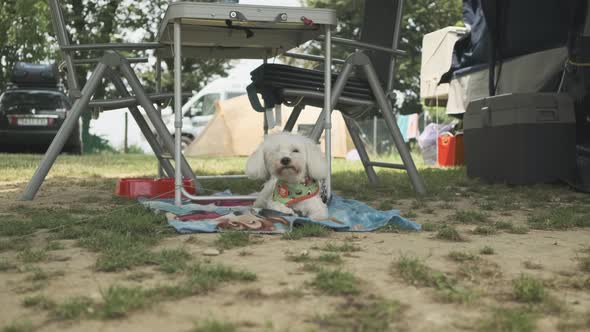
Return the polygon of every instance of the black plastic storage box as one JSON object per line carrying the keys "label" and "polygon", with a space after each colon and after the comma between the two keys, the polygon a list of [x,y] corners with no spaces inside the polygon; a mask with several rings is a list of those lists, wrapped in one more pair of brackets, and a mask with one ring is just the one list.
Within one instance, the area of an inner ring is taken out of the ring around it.
{"label": "black plastic storage box", "polygon": [[530,184],[552,182],[560,180],[572,181],[575,175],[576,165],[576,143],[574,105],[572,100],[568,95],[552,93],[516,93],[483,98],[470,102],[464,115],[465,158],[468,177],[477,177],[489,182],[495,182],[511,184]]}

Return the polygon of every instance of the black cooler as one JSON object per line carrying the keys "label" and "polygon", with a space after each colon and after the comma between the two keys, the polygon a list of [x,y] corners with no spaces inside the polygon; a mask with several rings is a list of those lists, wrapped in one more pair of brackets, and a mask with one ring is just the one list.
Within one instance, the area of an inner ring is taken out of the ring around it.
{"label": "black cooler", "polygon": [[468,176],[481,178],[486,181],[513,184],[529,184],[551,182],[560,180],[574,181],[576,166],[576,143],[574,105],[572,99],[565,94],[547,93],[513,93],[479,99],[470,102],[464,115],[464,132],[465,158]]}

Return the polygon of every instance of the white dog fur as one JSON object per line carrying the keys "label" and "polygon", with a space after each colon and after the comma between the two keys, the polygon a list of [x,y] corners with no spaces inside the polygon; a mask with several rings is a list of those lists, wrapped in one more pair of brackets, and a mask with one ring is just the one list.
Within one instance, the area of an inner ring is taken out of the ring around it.
{"label": "white dog fur", "polygon": [[319,181],[326,178],[328,165],[318,145],[309,138],[291,133],[282,132],[266,136],[264,141],[249,158],[246,165],[246,175],[251,178],[268,180],[254,203],[254,207],[271,209],[288,214],[293,214],[297,212],[314,220],[326,219],[328,215],[328,208],[323,202],[319,194],[289,206],[273,200],[273,193],[279,179],[290,184],[302,183],[307,177]]}

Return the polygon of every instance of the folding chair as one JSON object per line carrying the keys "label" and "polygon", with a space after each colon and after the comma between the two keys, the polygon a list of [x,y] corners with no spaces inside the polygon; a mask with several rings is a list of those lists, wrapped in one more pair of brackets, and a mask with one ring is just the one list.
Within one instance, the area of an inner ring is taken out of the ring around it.
{"label": "folding chair", "polygon": [[[371,185],[379,185],[379,180],[373,167],[382,167],[406,170],[415,191],[419,194],[425,194],[425,186],[417,170],[408,148],[397,125],[392,107],[392,101],[389,97],[392,92],[395,63],[395,57],[406,53],[398,49],[403,6],[403,0],[374,0],[365,2],[365,14],[361,41],[357,41],[334,37],[330,38],[333,43],[360,49],[353,53],[344,61],[333,61],[344,65],[340,73],[332,76],[333,89],[325,89],[322,71],[298,68],[284,65],[264,64],[252,72],[252,83],[248,89],[248,96],[255,111],[263,112],[279,104],[296,105],[284,128],[285,131],[291,131],[305,105],[322,106],[324,96],[328,95],[331,100],[332,110],[324,109],[313,129],[310,137],[318,142],[325,129],[326,154],[330,159],[330,115],[334,108],[341,111],[353,142],[358,152]],[[382,116],[393,138],[394,143],[404,164],[395,164],[371,161],[361,139],[355,121],[375,114]],[[323,61],[323,57],[293,53],[286,53],[291,57],[309,60]],[[353,71],[356,67],[362,69],[362,75],[353,76]],[[331,189],[331,180],[329,176],[326,182],[328,196]],[[264,106],[258,99],[258,93],[262,96]],[[391,22],[390,27],[385,24]]]}
{"label": "folding chair", "polygon": [[[153,104],[167,101],[173,97],[173,93],[159,93],[160,80],[161,76],[160,59],[157,60],[157,93],[153,94],[146,93],[130,64],[148,62],[147,58],[125,58],[114,51],[118,50],[135,51],[156,50],[165,46],[158,43],[151,42],[145,43],[118,43],[75,45],[70,44],[62,11],[58,0],[49,0],[50,10],[54,29],[67,73],[67,81],[69,88],[69,96],[73,103],[72,107],[32,178],[23,192],[22,199],[32,201],[83,112],[90,108],[98,109],[101,111],[128,108],[132,116],[156,155],[164,173],[170,177],[174,177],[176,171],[170,160],[175,156],[175,142],[161,118],[161,114]],[[91,100],[98,86],[104,78],[109,79],[119,93],[121,98],[112,99]],[[96,64],[95,68],[85,85],[81,88],[76,75],[75,66],[86,64]],[[184,177],[197,183],[197,179],[185,158],[181,157],[178,168]],[[103,56],[99,58],[84,58],[76,59],[75,54],[88,51],[103,51]],[[135,95],[130,94],[122,78],[126,79]],[[140,113],[138,106],[142,107],[147,115],[147,119]],[[150,124],[156,132],[157,136],[151,131]]]}

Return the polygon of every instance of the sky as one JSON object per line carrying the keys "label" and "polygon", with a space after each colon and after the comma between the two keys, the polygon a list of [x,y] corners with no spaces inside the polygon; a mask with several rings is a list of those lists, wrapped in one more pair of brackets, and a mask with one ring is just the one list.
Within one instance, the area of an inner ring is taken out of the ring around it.
{"label": "sky", "polygon": [[[125,112],[116,110],[101,113],[98,119],[92,121],[90,132],[94,134],[99,135],[107,139],[112,146],[118,149],[123,148],[124,136],[124,124]],[[233,62],[233,68],[227,73],[231,77],[238,77],[241,79],[247,79],[252,70],[263,62],[260,60],[241,60]],[[128,145],[136,145],[140,147],[146,152],[151,152],[150,148],[131,116],[128,116]],[[239,0],[240,4],[301,7],[301,0]],[[132,39],[142,40],[144,36],[135,36],[131,35]]]}

